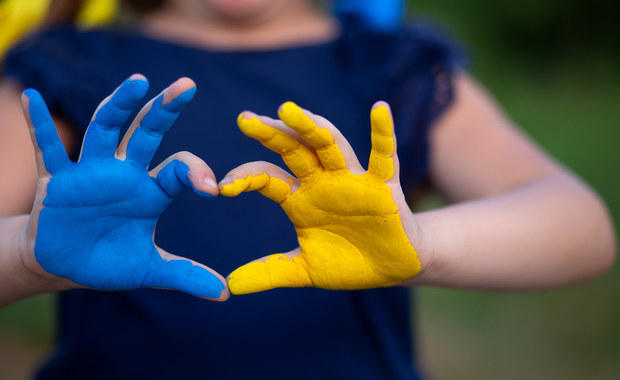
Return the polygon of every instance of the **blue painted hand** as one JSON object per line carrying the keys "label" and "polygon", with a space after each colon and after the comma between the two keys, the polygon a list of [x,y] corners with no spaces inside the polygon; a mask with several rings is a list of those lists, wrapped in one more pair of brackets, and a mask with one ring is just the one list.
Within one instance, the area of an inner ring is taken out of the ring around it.
{"label": "blue painted hand", "polygon": [[229,297],[229,291],[222,276],[201,264],[168,253],[155,245],[153,239],[155,227],[159,216],[173,199],[187,185],[202,195],[216,195],[217,191],[212,171],[202,160],[186,152],[177,153],[148,173],[147,168],[165,132],[170,128],[185,105],[194,97],[195,84],[187,78],[180,79],[148,103],[137,116],[119,146],[118,143],[120,128],[147,92],[148,83],[142,75],[134,75],[128,79],[99,106],[86,132],[79,161],[75,164],[67,156],[46,106],[38,92],[31,89],[24,91],[23,102],[37,154],[37,162],[40,178],[29,229],[35,235],[34,256],[41,267],[50,274],[67,279],[80,286],[103,290],[124,290],[153,287],[179,290],[200,297],[222,301]]}

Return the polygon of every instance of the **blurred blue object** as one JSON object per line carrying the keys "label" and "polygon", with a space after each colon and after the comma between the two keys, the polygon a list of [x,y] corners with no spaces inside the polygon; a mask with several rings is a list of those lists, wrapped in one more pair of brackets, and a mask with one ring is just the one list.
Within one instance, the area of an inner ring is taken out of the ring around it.
{"label": "blurred blue object", "polygon": [[405,10],[405,4],[404,0],[336,0],[334,6],[335,14],[340,17],[349,15],[354,16],[367,23],[371,27],[382,30],[388,30],[396,28],[401,24]]}

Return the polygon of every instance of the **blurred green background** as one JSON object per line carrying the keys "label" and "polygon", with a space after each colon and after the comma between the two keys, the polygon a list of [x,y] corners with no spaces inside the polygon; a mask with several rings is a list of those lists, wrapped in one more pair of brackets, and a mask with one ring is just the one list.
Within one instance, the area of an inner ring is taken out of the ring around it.
{"label": "blurred green background", "polygon": [[[545,149],[587,181],[605,200],[615,220],[620,220],[620,79],[620,24],[617,20],[619,3],[610,1],[536,0],[413,0],[409,7],[415,18],[430,18],[440,23],[467,47],[473,73],[493,94],[511,117]],[[620,379],[620,267],[616,267],[605,276],[585,285],[551,292],[520,295],[486,294],[438,289],[423,289],[418,292],[417,309],[420,352],[428,373],[439,380],[526,379]]]}
{"label": "blurred green background", "polygon": [[[409,10],[413,18],[433,20],[457,37],[467,48],[473,74],[488,87],[509,115],[545,149],[587,181],[606,200],[615,220],[620,219],[620,177],[617,169],[620,162],[620,111],[620,23],[616,22],[620,5],[611,1],[535,0],[416,0],[410,2]],[[519,295],[486,294],[438,289],[422,289],[417,292],[416,307],[419,350],[422,364],[433,378],[441,380],[528,379],[620,379],[620,270],[617,265],[611,272],[589,284],[551,292]],[[25,379],[48,353],[53,340],[53,296],[47,295],[29,299],[0,310],[0,380]],[[430,198],[425,207],[437,205],[439,200]]]}

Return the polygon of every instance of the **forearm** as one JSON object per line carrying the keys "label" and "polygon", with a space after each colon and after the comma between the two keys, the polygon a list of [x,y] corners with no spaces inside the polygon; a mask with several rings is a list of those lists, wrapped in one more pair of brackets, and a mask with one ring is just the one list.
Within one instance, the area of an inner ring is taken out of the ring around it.
{"label": "forearm", "polygon": [[417,214],[415,218],[422,235],[421,256],[426,258],[420,276],[405,282],[409,285],[425,285],[494,291],[521,291],[546,289],[584,281],[602,273],[612,265],[615,257],[615,239],[613,229],[605,208],[599,199],[581,183],[567,175],[536,180],[497,196],[447,207],[428,212]]}

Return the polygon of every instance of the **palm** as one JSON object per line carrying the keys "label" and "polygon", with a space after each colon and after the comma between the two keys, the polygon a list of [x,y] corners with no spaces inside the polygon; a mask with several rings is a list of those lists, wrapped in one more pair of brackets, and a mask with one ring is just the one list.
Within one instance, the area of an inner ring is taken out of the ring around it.
{"label": "palm", "polygon": [[[411,251],[407,250],[408,241],[399,236],[402,228],[397,206],[392,199],[390,187],[365,175],[356,175],[344,170],[336,175],[323,176],[307,188],[303,184],[282,206],[296,228],[301,249],[300,255],[308,264],[309,276],[316,287],[338,289],[354,289],[362,287],[386,286],[401,283],[403,275],[407,278],[416,273],[405,274],[394,273],[384,270],[386,262],[401,262],[404,267]],[[404,244],[401,249],[395,249],[394,242],[399,241]],[[381,238],[369,238],[373,236],[381,236]]]}
{"label": "palm", "polygon": [[[420,269],[418,258],[403,228],[398,205],[394,200],[393,189],[385,182],[394,177],[393,153],[394,149],[391,120],[385,117],[373,123],[373,149],[369,171],[363,174],[354,174],[345,166],[345,158],[327,130],[319,128],[296,108],[289,105],[280,115],[283,121],[310,145],[314,151],[280,131],[256,121],[240,119],[240,126],[245,133],[260,140],[266,146],[282,154],[288,166],[299,178],[299,188],[293,192],[283,179],[272,176],[265,180],[266,174],[237,179],[234,183],[223,188],[222,195],[235,195],[242,191],[257,190],[279,203],[295,226],[301,248],[289,255],[277,254],[241,267],[231,274],[229,283],[233,293],[248,293],[283,286],[313,286],[331,289],[358,289],[396,285],[418,273]],[[384,116],[383,111],[372,110],[374,114],[380,113]]]}
{"label": "palm", "polygon": [[[45,208],[41,211],[36,246],[37,260],[50,272],[85,286],[100,289],[124,289],[137,288],[148,282],[148,276],[161,262],[161,258],[153,243],[152,236],[158,218],[171,200],[144,170],[113,158],[104,160],[73,164],[54,174],[47,186],[47,196],[44,201]],[[60,250],[56,246],[61,241],[64,249]],[[114,189],[113,193],[102,189]]]}
{"label": "palm", "polygon": [[170,101],[164,104],[164,96],[186,86],[174,85],[147,104],[136,118],[122,142],[118,145],[120,127],[127,119],[148,88],[145,80],[128,80],[112,95],[104,101],[95,115],[86,133],[79,163],[71,162],[66,155],[44,103],[39,94],[32,90],[25,92],[28,99],[27,112],[37,151],[40,180],[30,228],[36,232],[34,254],[36,261],[47,272],[86,287],[104,290],[123,290],[147,287],[172,288],[202,297],[224,299],[228,296],[221,276],[200,264],[166,253],[154,244],[153,235],[158,218],[172,200],[189,182],[189,167],[183,162],[171,159],[149,173],[147,168],[164,134],[193,95],[194,87],[172,97]]}

